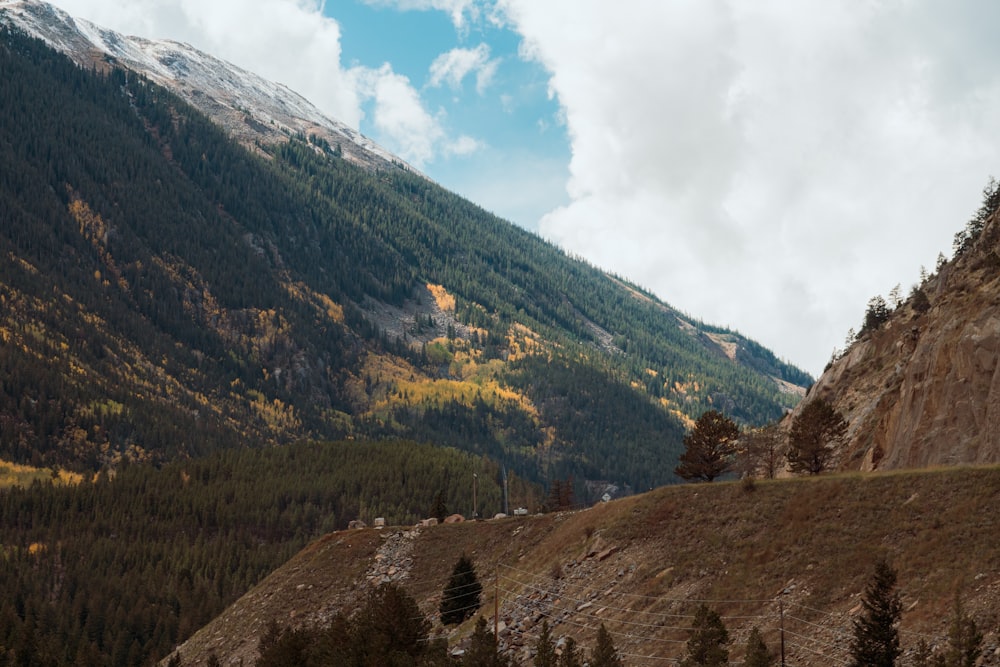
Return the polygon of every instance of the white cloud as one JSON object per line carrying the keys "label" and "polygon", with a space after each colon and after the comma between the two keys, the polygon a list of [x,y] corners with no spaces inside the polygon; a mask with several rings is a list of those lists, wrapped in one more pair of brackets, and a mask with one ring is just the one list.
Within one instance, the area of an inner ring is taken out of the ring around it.
{"label": "white cloud", "polygon": [[958,2],[944,7],[927,0],[859,4],[855,2],[631,2],[500,0],[503,19],[523,36],[522,56],[539,61],[550,73],[550,88],[562,108],[572,144],[568,202],[541,220],[540,232],[571,251],[632,278],[693,315],[738,329],[816,373],[852,326],[858,327],[869,296],[915,281],[920,264],[930,266],[978,204],[978,194],[988,175],[1000,166],[999,45],[986,26],[996,24],[1000,6]]}
{"label": "white cloud", "polygon": [[437,146],[447,139],[439,122],[424,109],[418,94],[407,77],[392,71],[391,65],[386,64],[377,70],[360,67],[352,69],[359,94],[374,100],[374,124],[378,133],[400,156],[419,167],[433,159]]}
{"label": "white cloud", "polygon": [[445,150],[446,154],[450,156],[466,156],[476,152],[483,148],[482,142],[466,135],[461,135],[456,139],[447,143]]}
{"label": "white cloud", "polygon": [[438,56],[431,64],[429,86],[438,87],[446,83],[454,89],[460,89],[465,76],[475,73],[477,93],[482,94],[492,81],[499,64],[498,60],[490,59],[490,49],[487,44],[482,43],[473,49],[455,48]]}

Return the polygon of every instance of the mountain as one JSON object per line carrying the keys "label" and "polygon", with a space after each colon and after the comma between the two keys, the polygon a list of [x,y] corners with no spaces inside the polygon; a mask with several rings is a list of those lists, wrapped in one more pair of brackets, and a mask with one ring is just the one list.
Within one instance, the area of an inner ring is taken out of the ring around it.
{"label": "mountain", "polygon": [[152,40],[123,35],[70,15],[53,5],[36,0],[0,0],[0,10],[17,26],[73,59],[81,67],[106,71],[111,67],[123,67],[141,74],[150,80],[167,88],[211,118],[242,144],[249,146],[287,141],[291,135],[312,135],[340,148],[345,159],[371,169],[387,167],[404,161],[344,124],[329,117],[300,95],[281,84],[275,83],[182,43],[166,40]]}
{"label": "mountain", "polygon": [[663,664],[683,659],[694,613],[702,601],[719,614],[728,630],[730,661],[740,662],[751,628],[758,627],[773,655],[785,648],[787,664],[848,665],[853,626],[862,609],[862,596],[878,560],[885,557],[896,571],[903,612],[900,625],[901,664],[909,664],[921,640],[941,651],[946,645],[956,597],[984,635],[982,665],[1000,665],[1000,642],[995,623],[1000,607],[1000,571],[994,547],[1000,519],[992,509],[1000,492],[1000,469],[991,467],[885,474],[859,474],[758,482],[752,488],[736,482],[666,487],[581,511],[449,525],[342,531],[315,541],[177,649],[184,666],[203,665],[214,654],[221,664],[253,664],[269,622],[292,628],[326,627],[338,612],[350,613],[376,584],[391,582],[406,589],[432,624],[432,636],[445,636],[453,649],[465,646],[476,619],[445,629],[438,621],[438,606],[459,553],[469,554],[484,590],[479,614],[500,628],[500,650],[527,666],[543,621],[548,621],[554,640],[573,637],[579,646],[593,649],[597,628],[603,623],[628,665]]}
{"label": "mountain", "polygon": [[[234,447],[275,445],[305,439],[406,437],[487,455],[534,481],[574,478],[579,494],[587,481],[640,490],[671,481],[686,423],[708,408],[720,408],[746,424],[773,420],[798,400],[810,377],[738,333],[699,323],[624,280],[605,274],[432,183],[394,159],[345,157],[354,149],[290,129],[284,141],[246,146],[152,79],[119,66],[80,67],[22,32],[21,25],[65,49],[84,49],[93,63],[94,44],[117,45],[115,62],[173,64],[171,71],[223,73],[211,86],[231,81],[243,107],[273,91],[275,107],[296,108],[302,99],[246,74],[240,79],[207,57],[180,46],[131,41],[76,21],[40,3],[4,3],[0,84],[0,285],[1,459],[93,471],[125,460],[162,462]],[[223,99],[215,87],[202,96]]]}
{"label": "mountain", "polygon": [[956,251],[952,261],[941,260],[936,271],[926,276],[896,308],[876,299],[869,306],[866,326],[847,350],[831,363],[801,405],[825,399],[841,412],[850,426],[838,451],[837,468],[859,470],[914,468],[947,465],[1000,462],[1000,249],[1000,188],[991,180],[978,213],[956,237]]}

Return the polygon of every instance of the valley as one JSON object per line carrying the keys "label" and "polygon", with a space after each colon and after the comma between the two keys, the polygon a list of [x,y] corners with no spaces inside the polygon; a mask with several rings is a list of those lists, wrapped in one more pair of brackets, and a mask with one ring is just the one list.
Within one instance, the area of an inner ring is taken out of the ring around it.
{"label": "valley", "polygon": [[[435,644],[458,660],[471,643],[476,617],[455,626],[440,625],[441,598],[458,555],[470,557],[484,590],[477,616],[499,630],[499,648],[515,665],[531,665],[544,622],[562,652],[568,637],[590,650],[603,623],[627,665],[679,664],[698,604],[713,607],[728,628],[731,662],[739,664],[755,626],[774,655],[784,638],[788,665],[843,666],[874,563],[885,558],[899,575],[902,663],[920,667],[919,642],[943,652],[956,599],[983,633],[981,666],[1000,665],[1000,468],[1000,316],[1000,189],[992,179],[980,210],[956,237],[956,249],[904,297],[870,302],[866,320],[817,380],[735,329],[706,323],[457,196],[290,90],[184,44],[122,36],[35,0],[0,0],[0,590],[0,665],[253,665],[270,627],[314,633],[358,610],[380,584],[396,585],[414,600]],[[734,434],[714,483],[684,485],[677,466],[697,419],[714,411],[732,420]],[[820,403],[843,420],[843,435],[821,443],[824,466],[797,477],[789,463],[795,420]],[[514,509],[518,516],[464,522]]]}

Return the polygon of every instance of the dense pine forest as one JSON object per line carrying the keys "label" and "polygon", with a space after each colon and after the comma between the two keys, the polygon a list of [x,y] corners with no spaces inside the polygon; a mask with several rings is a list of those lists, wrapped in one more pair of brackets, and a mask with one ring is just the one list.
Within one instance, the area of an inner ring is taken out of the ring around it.
{"label": "dense pine forest", "polygon": [[[490,515],[503,509],[499,467],[495,463],[450,449],[401,441],[393,443],[346,442],[291,445],[283,448],[229,450],[195,461],[173,463],[158,469],[148,465],[125,465],[112,477],[106,474],[71,487],[40,483],[0,492],[0,590],[0,664],[51,665],[143,665],[169,654],[172,648],[316,537],[346,527],[351,520],[384,517],[389,525],[409,525],[432,515],[439,498],[447,510],[472,515],[472,474],[478,474],[478,510]],[[510,502],[538,507],[538,490],[514,477],[508,477]]]}

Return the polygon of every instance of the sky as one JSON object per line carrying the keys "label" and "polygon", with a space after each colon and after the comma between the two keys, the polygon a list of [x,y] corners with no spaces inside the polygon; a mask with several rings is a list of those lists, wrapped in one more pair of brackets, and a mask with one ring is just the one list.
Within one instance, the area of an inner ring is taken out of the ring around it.
{"label": "sky", "polygon": [[816,376],[862,320],[868,300],[901,285],[904,295],[919,278],[921,267],[933,272],[940,252],[950,257],[953,237],[979,207],[982,189],[991,175],[1000,176],[1000,42],[992,31],[1000,22],[1000,3],[988,0],[621,0],[54,0],[68,12],[125,33],[183,41],[295,89],[336,119],[358,129],[448,188],[599,267],[631,280],[693,317],[749,336]]}

